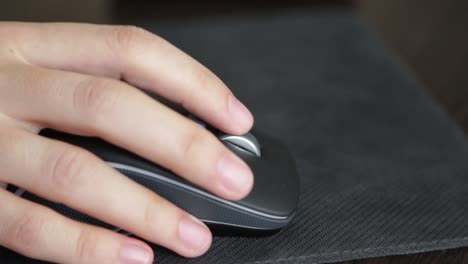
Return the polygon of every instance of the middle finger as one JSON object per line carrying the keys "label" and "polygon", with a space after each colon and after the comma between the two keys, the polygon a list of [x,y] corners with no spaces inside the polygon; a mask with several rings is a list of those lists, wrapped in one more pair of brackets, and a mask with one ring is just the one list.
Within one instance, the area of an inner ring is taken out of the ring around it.
{"label": "middle finger", "polygon": [[13,128],[2,128],[0,135],[0,152],[7,153],[0,161],[1,172],[0,181],[6,182],[16,185],[51,201],[58,202],[110,224],[124,229],[150,241],[168,248],[182,255],[189,257],[198,256],[207,250],[211,242],[210,231],[203,224],[164,199],[119,173],[90,153],[84,150],[71,145],[35,135],[25,131]]}
{"label": "middle finger", "polygon": [[[14,92],[2,93],[2,104],[10,111],[10,115],[39,123],[43,126],[54,128],[71,133],[97,136],[129,150],[157,163],[196,184],[201,186],[218,195],[227,199],[241,199],[249,193],[253,184],[253,176],[248,166],[238,157],[221,144],[219,140],[207,130],[151,98],[139,90],[123,82],[111,79],[94,77],[85,75],[24,65],[13,65],[2,71],[8,79],[6,81]],[[40,95],[41,101],[37,101]]]}

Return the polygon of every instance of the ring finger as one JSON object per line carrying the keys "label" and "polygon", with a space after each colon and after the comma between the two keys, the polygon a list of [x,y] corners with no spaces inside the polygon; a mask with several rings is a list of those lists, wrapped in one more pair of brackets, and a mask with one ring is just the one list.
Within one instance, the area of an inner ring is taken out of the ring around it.
{"label": "ring finger", "polygon": [[222,197],[229,199],[241,199],[249,193],[253,185],[253,175],[249,168],[242,160],[227,149],[210,132],[151,98],[137,89],[123,82],[115,80],[18,64],[9,66],[2,71],[8,79],[4,82],[9,84],[14,92],[0,93],[0,101],[8,113],[19,119],[40,123],[41,126],[51,127],[71,133],[97,136],[129,150],[157,163],[196,184],[201,186]]}
{"label": "ring finger", "polygon": [[1,172],[0,181],[13,184],[54,202],[59,202],[110,224],[124,229],[152,242],[168,248],[184,256],[193,257],[204,253],[208,248],[211,242],[211,236],[207,227],[197,220],[162,198],[117,172],[93,155],[82,149],[60,142],[52,140],[18,129],[3,126],[0,130],[0,152],[7,153],[0,161]]}

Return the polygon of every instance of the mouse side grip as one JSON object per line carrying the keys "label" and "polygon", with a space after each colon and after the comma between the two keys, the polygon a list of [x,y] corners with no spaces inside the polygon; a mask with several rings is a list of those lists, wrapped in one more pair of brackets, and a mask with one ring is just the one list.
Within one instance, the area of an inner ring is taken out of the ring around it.
{"label": "mouse side grip", "polygon": [[[118,169],[119,171],[138,183],[155,192],[189,213],[198,217],[210,227],[232,229],[238,229],[263,232],[273,232],[282,228],[288,224],[292,216],[284,219],[274,219],[255,214],[232,206],[224,203],[223,200],[215,200],[217,198],[204,195],[198,195],[186,188],[165,182],[156,180],[150,176],[150,171],[147,175],[133,171],[130,167],[125,169]],[[24,198],[48,207],[65,216],[77,221],[102,227],[112,230],[127,234],[127,232],[118,228],[70,208],[62,204],[52,202],[10,185],[9,190]],[[167,179],[167,177],[161,177],[161,179]]]}

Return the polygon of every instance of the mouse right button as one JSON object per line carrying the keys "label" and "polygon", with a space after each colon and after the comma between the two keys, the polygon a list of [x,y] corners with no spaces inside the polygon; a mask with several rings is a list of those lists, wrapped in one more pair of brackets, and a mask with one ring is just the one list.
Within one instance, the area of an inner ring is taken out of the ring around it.
{"label": "mouse right button", "polygon": [[262,150],[262,158],[242,158],[251,168],[255,178],[254,186],[250,194],[244,199],[238,202],[249,207],[272,216],[279,216],[284,217],[292,215],[296,209],[299,193],[299,180],[294,161],[287,148],[277,141],[263,134],[256,131],[255,134],[265,147]]}

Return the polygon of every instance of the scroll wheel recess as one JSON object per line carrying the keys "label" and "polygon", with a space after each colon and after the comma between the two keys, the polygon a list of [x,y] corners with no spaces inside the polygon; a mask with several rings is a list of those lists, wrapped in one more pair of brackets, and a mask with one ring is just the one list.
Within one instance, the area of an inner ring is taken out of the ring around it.
{"label": "scroll wheel recess", "polygon": [[[219,139],[225,143],[231,144],[231,145],[242,149],[248,152],[257,157],[261,157],[261,150],[260,145],[257,139],[250,133],[238,136],[234,135],[225,134],[218,131],[217,135]],[[193,114],[189,114],[187,117],[201,126],[206,128],[206,123],[202,120]]]}
{"label": "scroll wheel recess", "polygon": [[260,145],[258,141],[252,134],[248,133],[247,134],[241,135],[240,136],[234,135],[223,134],[219,135],[219,139],[224,142],[232,145],[242,149],[258,157],[261,157],[261,150]]}

